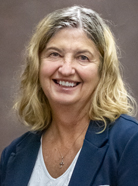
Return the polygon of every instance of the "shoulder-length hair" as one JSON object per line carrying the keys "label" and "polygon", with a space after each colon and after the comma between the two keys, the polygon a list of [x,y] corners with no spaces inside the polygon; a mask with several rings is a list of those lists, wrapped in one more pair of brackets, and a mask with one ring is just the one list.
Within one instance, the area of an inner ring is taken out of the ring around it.
{"label": "shoulder-length hair", "polygon": [[51,109],[47,98],[42,89],[40,85],[39,79],[40,55],[43,50],[51,37],[59,30],[67,27],[80,28],[84,31],[87,35],[95,44],[100,53],[101,61],[99,69],[100,79],[99,83],[91,99],[91,105],[89,111],[89,118],[93,120],[100,120],[105,122],[105,129],[107,125],[106,121],[107,119],[111,122],[115,121],[121,114],[127,114],[132,115],[134,110],[133,106],[135,102],[133,98],[129,95],[125,87],[122,79],[120,73],[120,66],[118,58],[115,40],[109,28],[103,19],[93,10],[78,6],[71,7],[55,11],[46,16],[38,25],[27,48],[26,53],[26,61],[24,70],[21,76],[21,80],[19,97],[15,104],[15,108],[16,108],[18,112],[20,117],[25,124],[31,127],[32,130],[43,130],[49,126],[51,122],[52,118]]}

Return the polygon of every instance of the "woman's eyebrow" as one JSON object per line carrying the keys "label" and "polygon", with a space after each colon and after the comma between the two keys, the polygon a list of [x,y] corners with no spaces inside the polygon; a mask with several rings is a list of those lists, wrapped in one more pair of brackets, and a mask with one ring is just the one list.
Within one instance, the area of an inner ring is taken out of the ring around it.
{"label": "woman's eyebrow", "polygon": [[55,47],[46,47],[45,50],[46,52],[50,50],[55,50],[59,52],[61,52],[61,50],[59,48]]}
{"label": "woman's eyebrow", "polygon": [[[76,49],[76,53],[77,55],[83,53],[88,53],[89,54],[93,57],[94,57],[94,53],[86,49],[81,49],[83,50],[79,49]],[[64,49],[62,50],[56,47],[52,46],[53,47],[46,47],[44,51],[47,52],[51,50],[54,50],[60,52],[60,53],[64,51]]]}

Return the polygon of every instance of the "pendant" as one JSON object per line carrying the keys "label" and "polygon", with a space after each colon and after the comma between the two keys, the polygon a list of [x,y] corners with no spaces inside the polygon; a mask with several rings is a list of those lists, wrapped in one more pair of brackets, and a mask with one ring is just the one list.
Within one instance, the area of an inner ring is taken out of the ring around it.
{"label": "pendant", "polygon": [[63,157],[62,158],[62,159],[60,163],[59,162],[60,168],[62,168],[64,164]]}

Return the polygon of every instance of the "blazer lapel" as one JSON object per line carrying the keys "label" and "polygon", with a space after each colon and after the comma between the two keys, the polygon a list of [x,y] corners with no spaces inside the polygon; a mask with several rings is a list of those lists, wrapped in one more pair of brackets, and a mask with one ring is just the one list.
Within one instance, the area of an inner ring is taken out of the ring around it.
{"label": "blazer lapel", "polygon": [[73,173],[70,181],[69,186],[77,186],[75,185],[84,186],[88,186],[92,185],[93,182],[97,172],[102,162],[108,148],[108,142],[107,144],[108,138],[108,129],[107,129],[103,132],[99,134],[96,133],[100,131],[98,126],[97,128],[94,121],[91,121],[85,137],[84,143],[77,162]]}
{"label": "blazer lapel", "polygon": [[[84,186],[88,186],[92,185],[93,181],[105,155],[108,147],[108,130],[106,129],[103,133],[99,134],[95,133],[99,131],[99,127],[96,127],[95,122],[91,121],[86,134],[83,146],[74,170],[70,181],[69,186],[77,186],[75,185]],[[8,162],[7,169],[6,178],[4,184],[7,186],[26,186],[28,183],[36,160],[40,145],[41,134],[34,134],[29,140],[25,140],[19,144],[16,148],[16,152],[12,153]]]}
{"label": "blazer lapel", "polygon": [[11,154],[10,159],[9,157],[7,172],[6,177],[5,181],[6,179],[5,185],[8,186],[26,186],[28,183],[36,160],[40,145],[40,141],[41,135],[35,134],[30,134],[32,135],[30,139],[28,140],[24,140],[21,144],[16,147],[16,152]]}

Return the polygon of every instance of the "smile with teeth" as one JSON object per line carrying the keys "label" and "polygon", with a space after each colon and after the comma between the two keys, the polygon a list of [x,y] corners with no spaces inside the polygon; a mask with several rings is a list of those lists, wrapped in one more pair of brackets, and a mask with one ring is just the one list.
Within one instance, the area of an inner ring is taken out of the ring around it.
{"label": "smile with teeth", "polygon": [[58,80],[60,81],[54,80],[55,83],[61,85],[59,86],[70,87],[74,87],[78,85],[80,83],[74,82],[64,81]]}

